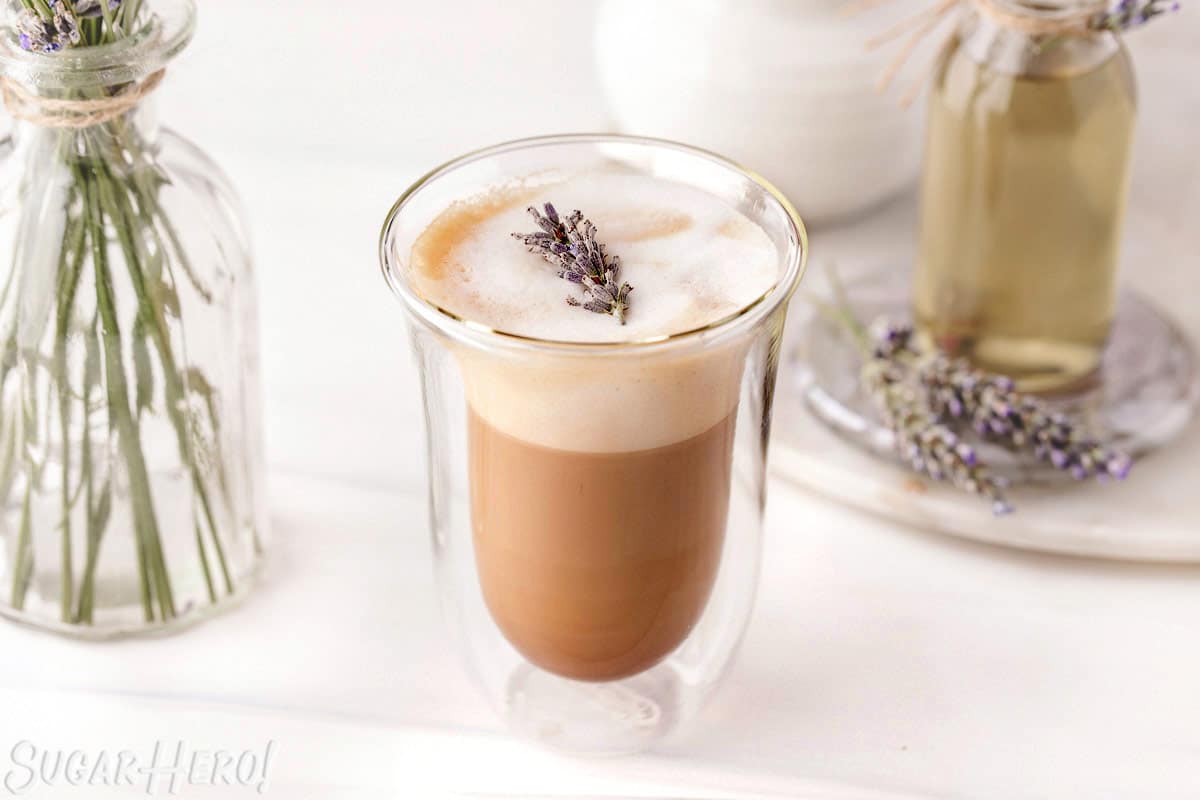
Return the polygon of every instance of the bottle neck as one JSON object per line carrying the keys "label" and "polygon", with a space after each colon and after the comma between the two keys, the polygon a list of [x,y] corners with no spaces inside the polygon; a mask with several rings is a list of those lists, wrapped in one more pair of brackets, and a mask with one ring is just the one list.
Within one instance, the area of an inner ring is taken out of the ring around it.
{"label": "bottle neck", "polygon": [[971,12],[965,15],[960,30],[960,46],[972,60],[1004,74],[1043,79],[1065,78],[1095,69],[1120,52],[1120,40],[1110,31],[1088,29],[1087,23],[1102,7],[1092,0],[986,0],[972,4]]}
{"label": "bottle neck", "polygon": [[1049,20],[1061,18],[1065,15],[1081,15],[1089,16],[1102,12],[1105,8],[1104,3],[1099,3],[1094,0],[1001,0],[1001,4],[1028,15]]}

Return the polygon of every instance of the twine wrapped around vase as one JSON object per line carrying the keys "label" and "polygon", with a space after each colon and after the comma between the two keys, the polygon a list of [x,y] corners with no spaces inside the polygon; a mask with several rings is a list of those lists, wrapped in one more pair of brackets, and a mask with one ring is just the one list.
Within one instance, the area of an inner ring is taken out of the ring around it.
{"label": "twine wrapped around vase", "polygon": [[[879,91],[886,91],[921,43],[963,6],[970,6],[998,26],[1030,36],[1079,36],[1088,35],[1098,14],[1103,13],[1106,5],[1100,0],[1083,4],[1077,8],[1065,10],[1052,16],[1029,14],[1013,10],[1007,0],[937,0],[930,5],[901,20],[882,32],[867,40],[866,48],[876,49],[903,37],[905,42],[880,75],[877,85]],[[909,106],[916,97],[956,35],[953,29],[943,35],[937,54],[899,98],[902,105]],[[882,6],[895,0],[850,0],[843,9],[843,14],[852,15]]]}
{"label": "twine wrapped around vase", "polygon": [[0,77],[0,94],[9,113],[14,117],[43,127],[69,129],[82,129],[110,121],[133,109],[144,98],[158,87],[164,76],[166,70],[159,69],[140,82],[128,84],[114,94],[105,97],[90,99],[47,98],[31,92],[12,79]]}

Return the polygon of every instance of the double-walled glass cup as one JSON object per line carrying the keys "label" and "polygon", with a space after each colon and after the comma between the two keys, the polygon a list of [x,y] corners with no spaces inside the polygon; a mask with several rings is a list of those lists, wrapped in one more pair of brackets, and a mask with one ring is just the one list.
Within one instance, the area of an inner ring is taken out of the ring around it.
{"label": "double-walled glass cup", "polygon": [[[715,155],[669,142],[628,137],[579,135],[523,140],[470,154],[433,171],[404,193],[387,218],[380,245],[384,276],[406,306],[422,386],[426,424],[430,514],[437,579],[446,617],[471,671],[512,728],[551,745],[579,752],[622,752],[643,748],[694,716],[728,667],[749,619],[760,567],[766,453],[780,343],[787,305],[803,271],[807,247],[803,226],[788,202],[758,177]],[[721,198],[763,229],[778,255],[777,282],[761,297],[728,317],[698,329],[638,341],[598,344],[540,340],[483,327],[427,300],[414,287],[411,258],[414,241],[450,205],[519,179],[598,171],[633,173],[687,185]]]}

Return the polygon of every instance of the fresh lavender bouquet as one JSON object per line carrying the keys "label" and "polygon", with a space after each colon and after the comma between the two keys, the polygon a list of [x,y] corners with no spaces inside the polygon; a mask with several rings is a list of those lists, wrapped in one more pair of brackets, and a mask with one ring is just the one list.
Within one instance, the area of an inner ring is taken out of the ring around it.
{"label": "fresh lavender bouquet", "polygon": [[225,179],[197,149],[159,128],[146,107],[163,74],[162,64],[190,38],[195,12],[189,0],[22,0],[10,4],[0,84],[8,110],[16,119],[13,136],[4,143],[0,251],[10,259],[0,292],[0,389],[0,499],[4,500],[2,572],[8,581],[0,612],[66,630],[116,633],[169,624],[236,594],[258,553],[254,447],[257,437],[248,259]]}

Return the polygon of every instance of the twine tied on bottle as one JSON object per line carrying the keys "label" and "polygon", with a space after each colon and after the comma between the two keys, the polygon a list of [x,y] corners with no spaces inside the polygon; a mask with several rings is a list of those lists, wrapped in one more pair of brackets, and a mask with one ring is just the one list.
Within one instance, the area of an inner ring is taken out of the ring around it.
{"label": "twine tied on bottle", "polygon": [[139,82],[129,83],[113,94],[105,97],[88,99],[47,98],[34,93],[9,78],[0,78],[0,95],[11,116],[47,128],[80,129],[101,124],[117,118],[134,108],[161,83],[165,73],[165,69],[160,69]]}
{"label": "twine tied on bottle", "polygon": [[[1078,8],[1066,9],[1052,15],[1041,15],[1014,10],[1011,1],[999,0],[937,0],[933,4],[903,19],[866,41],[867,50],[873,50],[903,37],[905,42],[880,75],[876,87],[879,92],[886,91],[922,42],[963,6],[968,5],[998,26],[1030,36],[1082,36],[1091,32],[1093,20],[1105,10],[1105,3],[1100,0],[1081,4]],[[953,28],[944,34],[936,56],[901,96],[900,101],[905,108],[912,103],[955,38],[956,32]],[[841,11],[844,16],[851,16],[882,6],[894,0],[849,0]]]}

